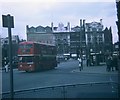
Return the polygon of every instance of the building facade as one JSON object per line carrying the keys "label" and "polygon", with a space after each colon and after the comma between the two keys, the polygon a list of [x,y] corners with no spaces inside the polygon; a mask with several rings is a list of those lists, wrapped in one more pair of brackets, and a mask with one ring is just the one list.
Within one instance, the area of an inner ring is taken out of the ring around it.
{"label": "building facade", "polygon": [[71,28],[70,37],[70,47],[71,57],[73,53],[75,56],[75,53],[77,57],[80,56],[82,56],[86,54],[86,48],[85,33],[85,20],[82,21],[82,19],[80,19],[80,26],[78,26]]}
{"label": "building facade", "polygon": [[57,48],[57,50],[58,56],[59,54],[62,55],[66,53],[69,53],[70,43],[70,33],[69,35],[70,28],[70,24],[69,22],[65,28],[63,23],[59,23],[57,27],[53,25],[53,21],[51,24],[51,27],[47,26],[47,27],[40,26],[36,27],[29,27],[27,24],[26,28],[27,32],[26,31],[27,35],[27,41],[33,41],[40,42],[44,43],[55,44]]}
{"label": "building facade", "polygon": [[53,25],[53,21],[51,24],[53,34],[55,37],[55,44],[57,47],[57,51],[58,55],[69,54],[70,52],[70,32],[69,34],[70,30],[70,24],[68,21],[67,26],[63,26],[65,25],[63,23],[59,23],[57,27]]}
{"label": "building facade", "polygon": [[26,28],[27,32],[26,31],[27,37],[27,41],[33,41],[38,42],[51,44],[55,44],[55,38],[53,34],[52,35],[52,31],[51,27],[47,26],[47,27],[40,26],[36,27],[29,27],[27,24]]}
{"label": "building facade", "polygon": [[107,57],[108,54],[112,54],[113,50],[113,46],[112,35],[112,31],[111,26],[108,30],[107,26],[104,31],[104,51]]}
{"label": "building facade", "polygon": [[86,44],[86,52],[87,50],[86,55],[87,57],[91,57],[91,59],[99,60],[95,62],[97,63],[96,64],[100,62],[104,62],[106,58],[105,59],[106,52],[111,53],[112,53],[112,32],[110,27],[110,29],[106,28],[104,30],[104,27],[102,23],[102,19],[100,19],[100,22],[96,22],[86,23],[85,26]]}
{"label": "building facade", "polygon": [[[55,44],[57,48],[57,53],[60,54],[75,54],[78,56],[84,56],[87,58],[91,56],[93,58],[97,57],[96,55],[106,55],[105,52],[112,52],[112,33],[111,26],[109,29],[107,28],[104,29],[104,27],[102,23],[102,19],[101,18],[99,22],[96,22],[86,23],[85,20],[80,19],[80,23],[79,26],[72,27],[71,29],[69,21],[65,27],[63,23],[59,23],[58,26],[54,26],[53,22],[51,23],[51,27],[47,26],[47,27],[40,26],[36,27],[31,27],[27,26],[27,40],[30,41],[34,41],[48,43]],[[104,59],[103,56],[97,58],[101,59]],[[93,57],[94,56],[96,57]]]}
{"label": "building facade", "polygon": [[96,22],[86,23],[85,30],[86,40],[87,54],[91,53],[89,52],[94,53],[100,53],[105,51],[103,51],[104,49],[103,45],[104,43],[104,33],[103,29],[102,20],[99,21],[101,22]]}

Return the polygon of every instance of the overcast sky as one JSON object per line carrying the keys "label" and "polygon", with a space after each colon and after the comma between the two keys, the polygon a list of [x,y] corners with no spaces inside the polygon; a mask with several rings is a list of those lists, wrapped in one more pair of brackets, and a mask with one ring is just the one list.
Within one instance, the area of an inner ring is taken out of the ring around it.
{"label": "overcast sky", "polygon": [[19,0],[0,0],[0,17],[1,26],[0,24],[1,30],[0,34],[2,38],[3,37],[6,37],[8,33],[6,32],[8,32],[6,28],[2,28],[2,15],[12,14],[10,15],[15,17],[14,18],[15,28],[12,29],[12,34],[14,34],[19,35],[21,39],[26,39],[26,25],[32,26],[36,27],[40,25],[43,26],[50,26],[52,21],[54,25],[54,26],[58,26],[58,23],[61,22],[66,26],[68,21],[69,22],[70,22],[71,27],[73,27],[79,25],[79,20],[81,19],[85,19],[86,21],[86,23],[92,22],[94,21],[99,22],[100,19],[103,19],[103,22],[104,28],[107,27],[109,28],[110,26],[112,27],[113,41],[114,42],[116,42],[118,40],[117,31],[116,20],[117,22],[117,13],[115,0],[89,0],[89,3],[88,0],[46,0],[23,0],[25,1]]}

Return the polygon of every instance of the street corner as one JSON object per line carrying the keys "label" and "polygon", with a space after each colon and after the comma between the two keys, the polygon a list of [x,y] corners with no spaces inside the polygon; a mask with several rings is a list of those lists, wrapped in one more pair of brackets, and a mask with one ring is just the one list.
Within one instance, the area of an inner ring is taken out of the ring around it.
{"label": "street corner", "polygon": [[117,75],[119,73],[116,71],[112,71],[108,72],[104,69],[98,70],[100,69],[95,69],[83,68],[80,72],[79,68],[77,69],[75,69],[70,72],[73,73],[80,73],[93,74],[100,74],[113,75]]}

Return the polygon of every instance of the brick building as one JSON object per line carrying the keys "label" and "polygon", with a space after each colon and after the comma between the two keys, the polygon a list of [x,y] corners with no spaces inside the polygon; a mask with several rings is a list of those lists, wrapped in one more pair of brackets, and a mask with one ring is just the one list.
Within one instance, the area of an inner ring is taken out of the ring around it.
{"label": "brick building", "polygon": [[49,26],[45,27],[41,26],[35,27],[31,27],[27,26],[26,28],[27,32],[27,40],[29,41],[33,41],[49,43],[54,44],[57,46],[57,53],[62,55],[67,53],[68,54],[74,54],[84,56],[86,57],[100,55],[99,59],[104,59],[104,56],[105,52],[112,52],[112,31],[111,26],[109,29],[107,28],[104,29],[104,27],[102,23],[102,19],[100,19],[100,22],[96,22],[86,23],[85,20],[80,19],[80,23],[79,26],[72,27],[71,29],[69,21],[65,27],[63,23],[59,23],[58,26],[54,26],[53,22],[52,21],[50,28]]}

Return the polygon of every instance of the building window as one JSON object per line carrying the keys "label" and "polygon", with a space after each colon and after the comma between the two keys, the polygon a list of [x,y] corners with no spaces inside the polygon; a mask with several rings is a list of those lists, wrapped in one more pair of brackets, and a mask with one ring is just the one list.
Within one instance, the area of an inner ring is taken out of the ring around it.
{"label": "building window", "polygon": [[88,42],[92,41],[91,40],[90,36],[88,39]]}
{"label": "building window", "polygon": [[6,40],[3,42],[6,44],[9,42]]}

